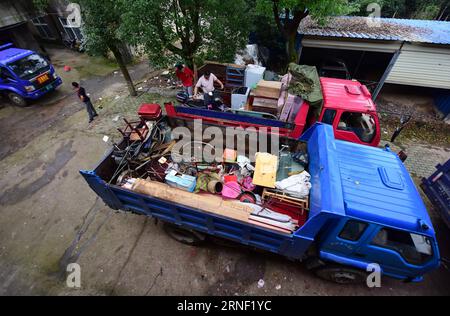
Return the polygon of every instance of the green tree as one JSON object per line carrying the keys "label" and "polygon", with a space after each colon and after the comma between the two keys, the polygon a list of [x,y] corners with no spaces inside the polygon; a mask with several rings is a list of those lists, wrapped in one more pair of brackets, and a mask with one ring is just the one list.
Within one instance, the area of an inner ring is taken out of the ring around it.
{"label": "green tree", "polygon": [[[394,18],[420,19],[439,20],[444,20],[448,17],[450,9],[450,0],[379,0],[375,1],[381,6],[381,17]],[[350,0],[350,3],[360,8],[356,13],[356,15],[366,16],[367,14],[366,8],[368,4],[374,2],[373,0]]]}
{"label": "green tree", "polygon": [[182,58],[188,64],[192,66],[195,61],[207,58],[227,62],[232,61],[237,50],[242,49],[247,41],[251,18],[249,17],[250,11],[245,0],[121,0],[127,8],[122,16],[123,22],[121,28],[122,34],[134,44],[142,46],[152,62],[157,65],[167,65],[177,59]]}
{"label": "green tree", "polygon": [[121,17],[123,12],[123,8],[119,2],[114,0],[77,0],[81,7],[81,11],[83,24],[83,31],[86,37],[86,47],[89,52],[105,55],[109,50],[113,54],[120,68],[128,87],[131,96],[137,96],[135,88],[123,57],[122,50],[125,44],[119,33],[119,28],[121,24]]}
{"label": "green tree", "polygon": [[283,36],[286,42],[286,51],[290,62],[298,62],[298,53],[296,49],[296,41],[298,29],[301,22],[305,17],[310,16],[318,21],[325,22],[327,17],[334,15],[341,15],[349,13],[356,9],[354,6],[349,5],[347,0],[259,0],[257,3],[257,11],[272,16],[276,24],[279,31]]}
{"label": "green tree", "polygon": [[[110,0],[104,0],[100,1],[92,0],[77,0],[81,8],[83,34],[84,32],[88,52],[95,54],[106,55],[108,51],[112,52],[120,68],[128,87],[131,96],[137,96],[135,88],[125,62],[121,51],[124,47],[124,43],[118,31],[121,21],[121,17],[123,10],[118,1]],[[49,4],[49,0],[33,0],[34,5],[38,11],[45,11]]]}

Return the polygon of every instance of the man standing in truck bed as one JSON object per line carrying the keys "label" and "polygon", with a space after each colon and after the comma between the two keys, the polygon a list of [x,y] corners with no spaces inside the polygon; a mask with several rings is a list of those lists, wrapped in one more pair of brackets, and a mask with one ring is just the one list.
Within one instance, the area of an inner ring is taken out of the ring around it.
{"label": "man standing in truck bed", "polygon": [[86,93],[85,89],[78,84],[80,83],[74,82],[72,84],[73,88],[77,91],[77,94],[80,100],[85,104],[89,117],[89,122],[90,124],[97,115],[98,117],[98,115],[95,109]]}

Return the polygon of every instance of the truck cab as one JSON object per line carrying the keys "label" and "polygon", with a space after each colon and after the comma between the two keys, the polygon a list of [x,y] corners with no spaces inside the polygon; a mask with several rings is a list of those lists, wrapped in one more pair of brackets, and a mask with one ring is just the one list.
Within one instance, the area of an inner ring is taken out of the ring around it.
{"label": "truck cab", "polygon": [[[317,179],[311,192],[311,212],[309,220],[301,230],[314,222],[321,223],[319,234],[315,235],[317,256],[324,266],[315,271],[321,276],[340,283],[351,282],[355,279],[362,277],[370,264],[378,264],[383,275],[407,281],[420,281],[425,273],[439,267],[439,251],[435,234],[430,217],[413,181],[399,158],[387,148],[383,149],[360,145],[340,140],[329,142],[330,137],[313,135],[317,133],[331,133],[331,129],[317,129],[306,132],[302,139],[308,140],[309,153],[312,158],[310,169],[311,175],[316,175]],[[319,157],[327,156],[328,162],[321,162]],[[325,182],[330,187],[324,187]]]}
{"label": "truck cab", "polygon": [[378,117],[376,107],[366,86],[356,81],[322,77],[320,80],[323,92],[324,102],[320,116],[317,120],[323,123],[332,125],[336,139],[377,147],[381,138],[379,118]]}
{"label": "truck cab", "polygon": [[14,48],[12,44],[7,44],[0,47],[0,92],[10,100],[14,104],[18,106],[26,106],[28,100],[32,100],[37,99],[50,92],[56,89],[62,82],[61,78],[57,76],[54,68],[49,61],[37,53],[29,50]]}

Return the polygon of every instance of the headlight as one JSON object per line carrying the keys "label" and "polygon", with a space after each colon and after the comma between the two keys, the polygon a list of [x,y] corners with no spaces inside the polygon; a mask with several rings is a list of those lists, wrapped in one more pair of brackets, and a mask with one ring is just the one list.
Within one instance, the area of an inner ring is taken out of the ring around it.
{"label": "headlight", "polygon": [[59,78],[58,77],[55,71],[53,74],[53,78],[55,79]]}
{"label": "headlight", "polygon": [[27,92],[31,92],[35,90],[35,87],[32,85],[28,86],[26,86],[24,87]]}

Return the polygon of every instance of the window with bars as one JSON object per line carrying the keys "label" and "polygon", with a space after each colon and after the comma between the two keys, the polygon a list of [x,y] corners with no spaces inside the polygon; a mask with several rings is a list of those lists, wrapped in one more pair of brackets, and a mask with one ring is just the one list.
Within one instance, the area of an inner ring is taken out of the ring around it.
{"label": "window with bars", "polygon": [[65,32],[70,39],[73,40],[81,41],[83,38],[83,36],[80,28],[78,27],[74,27],[70,26],[67,20],[67,18],[62,17],[58,17],[60,22],[63,27],[65,31]]}
{"label": "window with bars", "polygon": [[50,40],[54,39],[54,37],[53,33],[50,28],[44,16],[40,16],[42,17],[37,17],[32,19],[32,22],[38,31],[41,37],[41,38]]}

